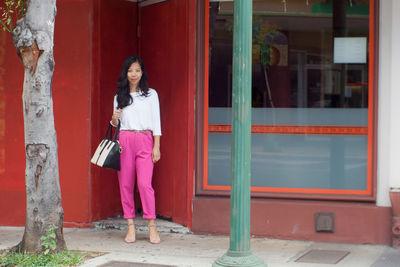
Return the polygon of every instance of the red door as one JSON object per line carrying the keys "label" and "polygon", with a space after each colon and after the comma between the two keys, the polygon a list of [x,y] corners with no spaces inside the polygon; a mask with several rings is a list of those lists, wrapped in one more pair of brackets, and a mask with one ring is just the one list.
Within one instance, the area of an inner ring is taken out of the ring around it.
{"label": "red door", "polygon": [[192,52],[194,57],[194,49],[190,51],[188,42],[190,23],[189,25],[188,6],[195,6],[195,1],[168,0],[162,1],[147,0],[139,4],[138,50],[146,68],[149,80],[149,86],[158,92],[160,103],[162,131],[161,144],[161,160],[155,165],[153,183],[156,194],[156,211],[159,215],[170,218],[182,224],[190,225],[191,211],[191,203],[193,188],[194,150],[194,131],[193,127],[194,109],[194,84],[190,83],[194,75],[194,67],[191,72],[189,64]]}

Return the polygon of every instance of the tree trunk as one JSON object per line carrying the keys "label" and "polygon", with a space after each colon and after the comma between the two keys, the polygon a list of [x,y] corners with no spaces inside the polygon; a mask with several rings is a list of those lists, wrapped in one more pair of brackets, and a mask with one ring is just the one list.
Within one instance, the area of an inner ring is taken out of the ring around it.
{"label": "tree trunk", "polygon": [[53,105],[51,89],[54,66],[53,49],[54,26],[56,11],[56,0],[27,0],[27,12],[23,18],[19,20],[12,34],[14,45],[25,69],[23,93],[23,107],[25,134],[26,168],[25,172],[26,194],[26,224],[22,242],[15,248],[20,251],[38,253],[44,250],[39,237],[48,235],[47,231],[51,226],[56,226],[56,252],[66,247],[63,235],[63,211],[61,203],[61,195],[59,181],[57,146],[56,134],[54,124]]}

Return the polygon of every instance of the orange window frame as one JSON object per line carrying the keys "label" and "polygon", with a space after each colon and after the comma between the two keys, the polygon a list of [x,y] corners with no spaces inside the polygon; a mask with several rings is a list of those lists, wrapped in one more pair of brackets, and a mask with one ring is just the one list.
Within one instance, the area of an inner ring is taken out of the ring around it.
{"label": "orange window frame", "polygon": [[[252,134],[311,134],[334,135],[368,135],[367,156],[367,190],[326,189],[289,188],[267,187],[251,187],[251,192],[272,193],[288,193],[326,195],[359,196],[374,197],[373,182],[373,175],[375,171],[374,164],[374,128],[375,124],[374,113],[375,107],[374,98],[375,76],[374,78],[375,56],[374,50],[375,30],[375,0],[370,0],[369,17],[369,36],[368,41],[369,57],[368,74],[369,72],[368,97],[368,127],[326,126],[298,126],[276,125],[252,125],[251,130]],[[205,0],[205,11],[204,32],[205,36],[204,41],[204,96],[203,149],[203,177],[202,190],[210,192],[221,191],[229,191],[231,186],[208,185],[208,133],[212,132],[227,133],[231,133],[231,125],[208,125],[209,91],[208,81],[209,77],[209,57],[208,53],[209,49],[209,0]]]}

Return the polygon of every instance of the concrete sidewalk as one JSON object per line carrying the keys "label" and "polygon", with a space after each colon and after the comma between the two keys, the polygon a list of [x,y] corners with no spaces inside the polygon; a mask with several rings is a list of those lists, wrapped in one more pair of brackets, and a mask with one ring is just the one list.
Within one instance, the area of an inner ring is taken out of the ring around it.
{"label": "concrete sidewalk", "polygon": [[[216,259],[224,254],[229,247],[229,236],[194,235],[186,228],[177,224],[161,220],[157,220],[158,227],[162,241],[159,245],[149,244],[146,224],[143,220],[137,219],[137,241],[131,245],[123,242],[126,229],[126,225],[123,219],[114,219],[101,221],[94,224],[95,228],[64,228],[64,236],[67,243],[68,249],[75,250],[104,252],[104,255],[88,260],[82,266],[116,266],[121,267],[130,266],[134,267],[175,266],[192,266],[197,267],[210,266]],[[254,238],[250,241],[253,253],[263,259],[269,267],[288,266],[300,267],[331,266],[365,267],[369,266],[378,267],[400,267],[400,250],[395,250],[388,246],[378,245],[360,245],[336,243],[322,243],[306,241],[292,241],[261,238]],[[24,227],[0,227],[0,249],[5,249],[17,244],[22,238]],[[303,257],[306,262],[296,262],[299,258],[308,253],[309,258]],[[331,264],[320,263],[331,259]]]}

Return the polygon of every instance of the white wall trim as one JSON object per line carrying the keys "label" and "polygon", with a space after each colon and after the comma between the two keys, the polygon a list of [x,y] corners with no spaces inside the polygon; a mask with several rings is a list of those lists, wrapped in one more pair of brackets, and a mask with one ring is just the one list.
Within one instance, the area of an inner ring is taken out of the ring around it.
{"label": "white wall trim", "polygon": [[400,45],[400,31],[398,27],[400,23],[400,18],[398,14],[400,10],[400,1],[396,0],[380,1],[379,40],[379,76],[378,131],[377,194],[377,206],[391,206],[389,195],[389,191],[390,187],[399,187],[400,185],[400,89],[400,76],[398,73],[400,70],[400,52],[398,48]]}

